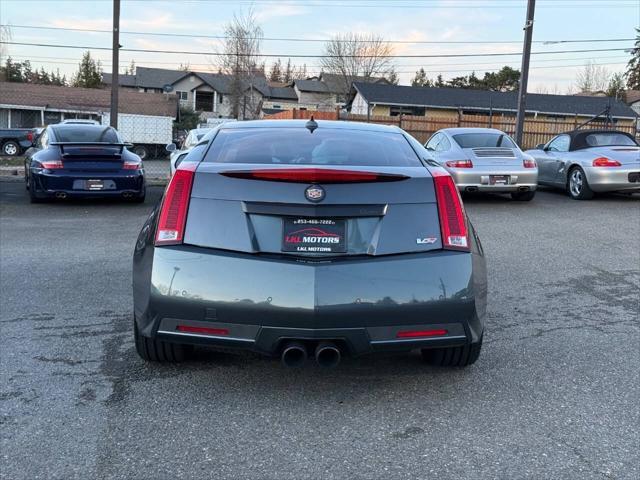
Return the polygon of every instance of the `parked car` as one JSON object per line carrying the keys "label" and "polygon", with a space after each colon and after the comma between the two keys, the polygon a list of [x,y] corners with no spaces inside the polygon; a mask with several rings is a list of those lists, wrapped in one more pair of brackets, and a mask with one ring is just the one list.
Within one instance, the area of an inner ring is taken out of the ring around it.
{"label": "parked car", "polygon": [[16,156],[21,154],[32,146],[36,134],[34,129],[14,128],[16,129],[0,129],[0,154],[7,156]]}
{"label": "parked car", "polygon": [[167,145],[166,149],[170,154],[170,176],[174,174],[177,167],[187,154],[205,135],[213,130],[212,128],[199,128],[190,130],[186,137],[182,143],[180,148],[178,149],[176,144],[174,143]]}
{"label": "parked car", "polygon": [[116,130],[108,126],[70,123],[52,125],[47,127],[38,138],[34,147],[28,150],[25,157],[25,182],[32,203],[40,202],[50,198],[85,197],[117,197],[143,203],[145,196],[145,183],[143,165],[139,157],[128,150]]}
{"label": "parked car", "polygon": [[438,130],[426,143],[425,147],[435,156],[435,160],[450,172],[460,192],[477,192],[510,193],[513,200],[529,201],[534,198],[537,185],[538,170],[533,157],[523,153],[513,140],[505,133],[497,129],[483,128],[450,128]]}
{"label": "parked car", "polygon": [[137,353],[147,361],[178,361],[184,358],[191,344],[230,346],[280,357],[286,366],[302,366],[310,355],[322,366],[336,366],[343,355],[421,349],[425,360],[436,365],[465,366],[476,362],[482,347],[487,288],[484,253],[449,173],[433,161],[417,141],[396,127],[359,123],[310,120],[263,120],[223,124],[211,141],[197,144],[172,177],[162,199],[143,226],[136,243],[133,262],[134,334]]}
{"label": "parked car", "polygon": [[547,143],[538,145],[536,149],[527,152],[535,158],[539,166],[539,175],[538,182],[542,185],[552,186],[565,189],[572,198],[580,200],[590,199],[598,192],[640,193],[640,147],[631,134],[615,130],[577,130],[558,135]]}

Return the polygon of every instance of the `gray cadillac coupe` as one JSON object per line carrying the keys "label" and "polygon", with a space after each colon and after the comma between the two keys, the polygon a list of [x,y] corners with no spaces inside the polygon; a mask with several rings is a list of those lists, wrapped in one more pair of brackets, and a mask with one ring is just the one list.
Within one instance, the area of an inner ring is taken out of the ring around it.
{"label": "gray cadillac coupe", "polygon": [[426,362],[446,366],[465,366],[476,362],[482,345],[487,289],[485,262],[481,244],[465,212],[452,178],[415,139],[395,127],[344,122],[314,121],[262,121],[227,123],[202,140],[180,164],[162,199],[144,224],[135,248],[133,264],[134,320],[135,345],[141,358],[152,361],[178,361],[184,359],[193,344],[242,348],[279,357],[286,366],[301,366],[312,356],[321,366],[336,366],[344,355],[420,349]]}

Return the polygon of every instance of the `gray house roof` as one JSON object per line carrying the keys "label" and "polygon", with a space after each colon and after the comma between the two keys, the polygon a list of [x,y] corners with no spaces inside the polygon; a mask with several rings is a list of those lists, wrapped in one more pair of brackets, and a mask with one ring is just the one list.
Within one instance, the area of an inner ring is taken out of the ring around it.
{"label": "gray house roof", "polygon": [[[496,92],[480,90],[453,88],[421,87],[400,86],[357,82],[352,85],[350,99],[354,98],[358,91],[368,103],[404,106],[414,106],[438,108],[461,108],[471,110],[475,109],[480,110],[517,111],[517,92]],[[635,112],[621,101],[607,97],[591,97],[566,95],[527,94],[527,111],[563,115],[595,115],[600,113],[610,104],[610,114],[615,117],[636,118]]]}
{"label": "gray house roof", "polygon": [[327,87],[323,82],[316,80],[295,80],[294,83],[297,88],[302,92],[323,93],[331,93]]}
{"label": "gray house roof", "polygon": [[[136,87],[136,76],[127,74],[119,74],[119,82],[120,86],[131,87]],[[112,73],[102,73],[102,81],[104,84],[111,85],[112,81]]]}

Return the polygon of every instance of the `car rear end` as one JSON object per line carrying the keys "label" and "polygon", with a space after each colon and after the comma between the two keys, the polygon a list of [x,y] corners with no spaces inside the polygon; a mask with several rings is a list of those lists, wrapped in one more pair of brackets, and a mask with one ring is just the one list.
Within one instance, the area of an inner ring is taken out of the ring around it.
{"label": "car rear end", "polygon": [[576,152],[574,155],[588,157],[582,163],[590,188],[595,192],[607,192],[640,193],[640,147],[631,145],[627,146],[621,146],[601,147],[591,148]]}
{"label": "car rear end", "polygon": [[[37,198],[102,197],[111,197],[144,200],[145,190],[144,170],[141,160],[134,154],[128,151],[112,129],[108,127],[75,124],[57,127],[55,133],[56,139],[49,144],[47,148],[34,155],[30,167],[31,185],[32,192]],[[105,127],[112,132],[106,135],[100,133]]]}
{"label": "car rear end", "polygon": [[152,214],[141,233],[134,256],[134,286],[135,314],[140,335],[170,343],[180,342],[240,347],[271,355],[284,355],[294,344],[306,350],[332,344],[340,354],[359,355],[376,351],[444,347],[464,347],[481,342],[486,298],[486,275],[481,247],[466,217],[451,177],[441,167],[426,167],[403,133],[396,129],[323,122],[310,132],[303,122],[265,122],[222,128],[210,146],[198,145],[179,167],[169,185],[161,206]]}
{"label": "car rear end", "polygon": [[506,134],[495,130],[479,131],[473,130],[468,133],[462,133],[458,130],[452,134],[453,141],[460,147],[461,154],[459,159],[447,160],[444,165],[453,177],[460,192],[474,192],[517,193],[532,192],[536,190],[538,172],[535,160],[530,156],[523,153],[511,140]]}

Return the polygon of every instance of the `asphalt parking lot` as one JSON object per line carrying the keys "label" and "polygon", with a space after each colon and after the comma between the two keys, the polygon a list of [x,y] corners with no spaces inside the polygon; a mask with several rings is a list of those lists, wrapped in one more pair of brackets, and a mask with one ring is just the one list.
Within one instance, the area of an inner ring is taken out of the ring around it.
{"label": "asphalt parking lot", "polygon": [[463,370],[426,367],[417,354],[347,359],[336,369],[326,372],[311,365],[303,370],[286,370],[275,360],[247,354],[198,350],[196,360],[178,366],[146,365],[135,354],[131,330],[131,255],[138,229],[162,190],[153,186],[145,205],[97,202],[79,202],[30,205],[21,182],[0,182],[1,317],[0,346],[1,479],[72,478],[255,478],[278,479],[329,478],[639,478],[640,327],[640,199],[611,195],[588,202],[575,202],[559,192],[541,191],[531,203],[510,202],[506,197],[478,197],[465,202],[487,253],[490,285],[489,312],[483,352],[477,364]]}

